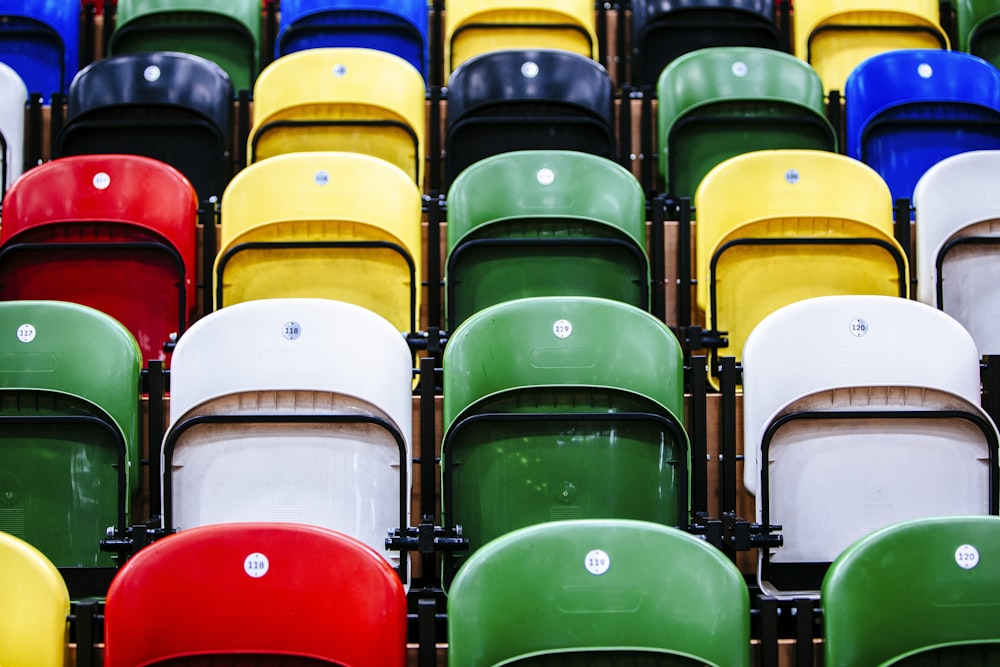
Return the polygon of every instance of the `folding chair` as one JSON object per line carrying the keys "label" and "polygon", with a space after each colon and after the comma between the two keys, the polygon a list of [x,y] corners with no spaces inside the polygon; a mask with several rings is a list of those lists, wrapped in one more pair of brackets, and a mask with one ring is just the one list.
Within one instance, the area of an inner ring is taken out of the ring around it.
{"label": "folding chair", "polygon": [[213,63],[200,57],[182,53],[142,53],[109,57],[97,61],[82,70],[71,85],[67,108],[67,119],[58,138],[58,153],[64,156],[115,153],[144,155],[174,166],[194,185],[200,201],[220,197],[231,173],[232,85],[224,71]]}
{"label": "folding chair", "polygon": [[957,319],[972,335],[981,356],[1000,352],[1000,340],[995,325],[1000,299],[996,286],[1000,280],[994,259],[1000,247],[996,222],[1000,215],[1000,199],[995,194],[992,175],[1000,165],[1000,150],[966,152],[943,159],[925,172],[914,189],[916,256],[918,300],[943,310]]}
{"label": "folding chair", "polygon": [[263,70],[254,88],[254,122],[250,132],[247,151],[248,164],[282,153],[325,150],[362,153],[383,159],[397,166],[422,188],[425,135],[425,83],[419,72],[404,60],[391,54],[364,48],[313,48],[278,58]]}
{"label": "folding chair", "polygon": [[54,2],[50,0],[0,0],[0,61],[14,69],[25,83],[30,93],[41,95],[44,103],[50,103],[52,94],[65,94],[71,80],[79,68],[80,42],[80,6],[74,2]]}
{"label": "folding chair", "polygon": [[2,161],[0,176],[0,191],[5,192],[22,173],[24,165],[25,133],[25,111],[28,99],[28,92],[24,82],[14,69],[0,62],[0,154]]}
{"label": "folding chair", "polygon": [[489,541],[515,529],[547,521],[580,518],[630,518],[683,527],[688,526],[690,453],[683,423],[683,363],[679,342],[665,324],[637,307],[615,301],[583,296],[523,298],[488,307],[467,319],[451,335],[443,357],[442,511],[447,529],[461,525],[470,549],[444,555],[445,585],[466,558]]}
{"label": "folding chair", "polygon": [[894,524],[856,541],[837,559],[824,580],[821,602],[823,608],[825,664],[831,667],[846,667],[854,665],[989,665],[1000,661],[1000,643],[996,610],[1000,593],[1000,571],[994,558],[1000,558],[1000,521],[996,517],[954,516],[919,519]]}
{"label": "folding chair", "polygon": [[448,245],[446,275],[447,326],[452,329],[474,313],[496,303],[529,296],[581,295],[616,299],[644,309],[649,308],[649,263],[646,255],[645,198],[640,184],[630,172],[611,160],[586,153],[553,150],[508,152],[484,159],[466,168],[452,184],[448,194]]}
{"label": "folding chair", "polygon": [[5,299],[55,299],[85,304],[109,314],[123,323],[139,341],[144,359],[169,360],[169,349],[195,315],[195,225],[197,217],[197,197],[191,185],[177,170],[157,160],[133,155],[82,155],[53,160],[25,173],[6,194],[0,235],[0,295]]}
{"label": "folding chair", "polygon": [[141,665],[229,665],[251,661],[255,664],[310,667],[345,665],[361,667],[403,667],[406,663],[406,598],[398,577],[379,555],[360,542],[342,534],[315,526],[265,523],[241,523],[194,528],[160,539],[131,557],[111,586],[105,608],[105,666],[110,667]]}
{"label": "folding chair", "polygon": [[519,529],[490,542],[469,559],[449,589],[448,664],[457,667],[491,667],[499,665],[542,665],[639,664],[652,667],[705,665],[737,667],[750,665],[749,598],[743,576],[721,551],[680,530],[648,522],[606,519],[553,522]]}
{"label": "folding chair", "polygon": [[164,528],[171,532],[203,525],[247,521],[282,521],[320,525],[352,535],[380,553],[397,568],[401,556],[384,548],[389,529],[408,526],[411,478],[412,362],[404,338],[384,319],[360,307],[328,299],[265,299],[228,306],[201,318],[178,343],[171,372],[170,425],[162,446]]}
{"label": "folding chair", "polygon": [[912,49],[878,54],[861,63],[850,75],[845,86],[845,106],[847,154],[872,166],[887,182],[894,199],[912,199],[914,186],[924,172],[941,159],[969,150],[1000,149],[1000,70],[980,58],[954,51]]}
{"label": "folding chair", "polygon": [[1000,43],[997,32],[1000,25],[1000,4],[995,0],[956,0],[953,4],[955,12],[955,24],[958,40],[957,50],[978,56],[995,65],[1000,64]]}
{"label": "folding chair", "polygon": [[103,595],[116,567],[111,555],[100,550],[100,542],[110,532],[121,537],[129,523],[132,501],[139,490],[139,407],[141,356],[135,338],[119,323],[101,312],[80,305],[54,301],[0,301],[0,359],[4,359],[0,381],[0,486],[2,530],[33,545],[59,568],[73,597]]}
{"label": "folding chair", "polygon": [[215,263],[216,308],[260,298],[293,297],[330,298],[355,303],[383,316],[402,332],[416,332],[416,315],[420,312],[421,238],[421,194],[413,179],[392,164],[367,155],[341,152],[300,152],[275,156],[248,166],[231,181],[222,198],[220,250]]}
{"label": "folding chair", "polygon": [[760,551],[758,577],[762,590],[772,595],[816,595],[829,564],[856,539],[886,525],[904,520],[945,515],[997,515],[997,427],[980,406],[980,360],[971,336],[953,318],[927,305],[904,298],[862,295],[810,298],[778,310],[762,321],[749,336],[743,354],[744,438],[744,484],[755,497],[757,519],[764,525],[781,525],[784,545]]}
{"label": "folding chair", "polygon": [[826,115],[822,83],[815,71],[802,60],[776,50],[750,47],[717,47],[704,49],[681,56],[664,68],[657,81],[658,163],[665,190],[670,195],[692,197],[702,179],[713,167],[726,159],[757,150],[791,148],[837,151],[837,137]]}

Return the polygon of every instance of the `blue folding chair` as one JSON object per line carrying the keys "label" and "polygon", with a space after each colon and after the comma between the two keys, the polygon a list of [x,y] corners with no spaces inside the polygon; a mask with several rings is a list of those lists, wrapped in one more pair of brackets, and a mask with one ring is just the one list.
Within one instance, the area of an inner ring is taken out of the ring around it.
{"label": "blue folding chair", "polygon": [[930,49],[912,49],[886,52],[868,58],[852,71],[845,85],[846,142],[848,155],[867,163],[887,181],[894,199],[912,197],[914,186],[926,170],[944,158],[967,151],[1000,148],[1000,70],[980,58],[959,52]]}
{"label": "blue folding chair", "polygon": [[79,66],[80,38],[80,5],[74,2],[60,2],[52,0],[0,0],[0,60],[14,69],[26,83],[29,92],[42,94],[47,103],[53,93],[65,93]]}
{"label": "blue folding chair", "polygon": [[344,47],[367,48],[391,53],[405,59],[427,78],[429,53],[427,0],[282,0],[278,34],[275,43],[275,58],[306,49],[329,47]]}

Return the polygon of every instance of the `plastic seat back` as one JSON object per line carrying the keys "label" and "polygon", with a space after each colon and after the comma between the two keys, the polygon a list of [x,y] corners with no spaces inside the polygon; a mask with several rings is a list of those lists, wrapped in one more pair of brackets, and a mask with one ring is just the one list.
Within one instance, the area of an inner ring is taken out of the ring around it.
{"label": "plastic seat back", "polygon": [[189,53],[203,57],[219,65],[229,76],[236,91],[251,91],[258,73],[261,35],[261,6],[259,0],[119,0],[115,27],[108,43],[108,55],[165,51]]}
{"label": "plastic seat back", "polygon": [[232,660],[279,660],[282,665],[351,665],[361,667],[404,667],[406,651],[406,598],[398,577],[379,555],[360,542],[342,534],[315,526],[263,523],[243,523],[196,528],[168,536],[143,549],[125,564],[109,591],[105,609],[105,666],[114,667],[138,665],[183,664],[184,657],[202,664],[232,664]]}
{"label": "plastic seat back", "polygon": [[24,165],[25,127],[25,109],[28,98],[27,88],[17,72],[7,65],[0,63],[0,127],[0,155],[2,159],[0,166],[0,192],[4,192],[21,175]]}
{"label": "plastic seat back", "polygon": [[397,166],[422,187],[425,137],[425,84],[418,71],[402,59],[391,54],[364,48],[314,48],[284,56],[273,61],[260,75],[254,89],[254,121],[248,142],[247,155],[250,163],[278,154],[302,151],[341,151],[363,153],[383,159]]}
{"label": "plastic seat back", "polygon": [[231,173],[232,85],[228,75],[217,65],[198,56],[179,53],[140,53],[109,57],[94,62],[79,73],[70,88],[66,122],[58,138],[58,151],[62,156],[112,153],[137,154],[153,158],[174,166],[194,185],[200,200],[220,197]]}
{"label": "plastic seat back", "polygon": [[79,68],[80,42],[80,6],[74,2],[54,2],[50,0],[1,0],[0,9],[0,61],[14,69],[26,84],[29,92],[41,95],[45,103],[49,103],[53,93],[65,94],[72,79]]}
{"label": "plastic seat back", "polygon": [[954,51],[915,50],[878,53],[862,63],[850,74],[845,87],[845,106],[847,154],[872,166],[887,182],[894,198],[912,199],[914,186],[924,172],[937,162],[952,155],[970,150],[1000,149],[1000,70],[980,58]]}
{"label": "plastic seat back", "polygon": [[[776,311],[755,328],[744,347],[744,485],[756,496],[757,520],[782,526],[784,546],[762,552],[758,575],[763,589],[772,594],[816,594],[827,566],[857,538],[896,521],[943,515],[997,514],[997,428],[980,406],[979,357],[971,337],[953,317],[924,304],[904,298],[863,295],[824,297],[804,300]],[[809,358],[807,370],[788,362]]]}
{"label": "plastic seat back", "polygon": [[111,527],[120,535],[128,524],[131,500],[139,489],[139,401],[141,357],[135,338],[119,323],[101,312],[72,303],[47,301],[1,301],[0,318],[4,331],[0,341],[0,423],[3,427],[0,442],[0,494],[5,500],[0,513],[2,530],[32,544],[62,570],[73,595],[103,595],[114,564],[111,555],[100,551],[99,544]]}
{"label": "plastic seat back", "polygon": [[673,332],[650,314],[626,303],[591,297],[534,297],[505,302],[477,312],[452,333],[444,354],[444,382],[442,466],[442,508],[448,526],[462,525],[470,550],[446,555],[446,581],[468,555],[498,535],[532,524],[576,518],[626,518],[647,520],[667,525],[687,525],[689,452],[683,425],[683,389],[681,351]]}
{"label": "plastic seat back", "polygon": [[834,90],[843,91],[848,76],[854,68],[867,58],[878,53],[903,49],[949,49],[950,43],[940,21],[939,4],[937,0],[813,0],[799,4],[793,13],[793,30],[795,37],[794,54],[810,63],[820,74],[827,92]]}
{"label": "plastic seat back", "polygon": [[646,522],[608,519],[567,521],[533,526],[514,531],[487,544],[464,565],[449,591],[449,666],[490,667],[497,665],[580,665],[598,661],[603,664],[640,664],[658,667],[686,665],[749,666],[749,601],[746,586],[737,568],[719,550],[682,531]]}
{"label": "plastic seat back", "polygon": [[52,160],[25,173],[6,194],[0,238],[0,294],[5,299],[41,299],[71,301],[91,306],[120,320],[139,341],[144,359],[169,360],[165,345],[171,344],[184,330],[195,314],[195,239],[198,201],[194,189],[179,171],[160,161],[133,155],[81,155]]}
{"label": "plastic seat back", "polygon": [[68,617],[70,610],[70,600],[66,585],[57,569],[45,555],[25,541],[4,532],[0,532],[0,585],[4,591],[5,603],[0,611],[0,662],[6,667],[64,667],[67,663],[67,647],[69,639]]}
{"label": "plastic seat back", "polygon": [[486,158],[466,168],[452,184],[448,194],[448,257],[446,271],[447,326],[452,329],[477,311],[494,304],[522,297],[554,295],[582,295],[615,299],[646,309],[649,303],[649,271],[646,253],[645,200],[641,186],[633,175],[612,160],[580,152],[554,151],[513,151]]}
{"label": "plastic seat back", "polygon": [[657,81],[659,171],[664,183],[664,191],[672,195],[692,197],[705,174],[725,159],[757,150],[794,148],[837,151],[837,137],[826,116],[822,83],[817,73],[805,61],[775,50],[750,47],[715,47],[701,50],[681,56],[664,68]]}
{"label": "plastic seat back", "polygon": [[598,48],[594,4],[588,0],[469,0],[455,3],[445,12],[444,39],[444,62],[446,77],[467,60],[491,51],[538,49],[555,49],[574,53],[596,60]]}
{"label": "plastic seat back", "polygon": [[388,529],[409,525],[410,472],[412,428],[411,361],[408,347],[398,331],[384,319],[360,307],[327,299],[267,299],[227,306],[200,319],[178,343],[171,372],[170,426],[162,447],[164,478],[163,491],[164,525],[169,529],[187,529],[200,525],[246,521],[284,521],[322,525],[357,537],[399,567],[400,554],[386,552],[384,544]]}
{"label": "plastic seat back", "polygon": [[1000,19],[1000,4],[994,0],[957,0],[953,3],[955,12],[955,26],[958,39],[958,50],[981,57],[995,65],[1000,64],[1000,40],[998,40],[998,19]]}
{"label": "plastic seat back", "polygon": [[784,40],[775,22],[774,0],[641,0],[632,4],[632,83],[642,86],[655,86],[663,69],[679,57],[700,49],[716,47],[750,47],[785,50]]}
{"label": "plastic seat back", "polygon": [[996,225],[1000,215],[1000,200],[995,193],[992,175],[1000,165],[1000,150],[966,152],[943,159],[925,172],[914,189],[917,283],[919,301],[945,311],[957,319],[972,334],[981,356],[1000,350],[1000,340],[994,323],[1000,310],[1000,294],[996,289],[1000,276],[996,271],[996,257],[1000,247],[1000,228]]}
{"label": "plastic seat back", "polygon": [[222,199],[221,248],[215,263],[216,308],[255,299],[297,296],[331,298],[358,304],[383,316],[401,331],[416,331],[416,314],[420,312],[419,287],[422,265],[420,248],[421,193],[410,176],[384,160],[361,154],[330,152],[300,152],[275,156],[248,166],[231,181]]}
{"label": "plastic seat back", "polygon": [[[995,517],[947,516],[897,523],[858,540],[837,559],[824,580],[821,599],[825,628],[824,649],[826,666],[847,667],[851,665],[994,664],[1000,655],[995,621],[1000,593],[1000,570],[995,559],[1000,559],[1000,520]],[[892,622],[904,617],[905,623]]]}
{"label": "plastic seat back", "polygon": [[612,80],[606,69],[592,59],[566,51],[550,50],[511,50],[484,54],[467,61],[454,72],[449,82],[446,128],[444,141],[446,186],[464,169],[485,157],[508,151],[537,149],[576,150],[614,159],[616,155]]}
{"label": "plastic seat back", "polygon": [[280,5],[279,30],[275,44],[275,59],[306,49],[335,47],[368,48],[396,55],[406,61],[426,79],[428,73],[429,43],[428,6],[426,0],[287,0]]}
{"label": "plastic seat back", "polygon": [[754,152],[728,159],[712,169],[701,182],[695,194],[697,303],[705,313],[709,329],[728,332],[728,344],[715,349],[712,354],[739,356],[748,334],[766,315],[783,306],[808,297],[837,294],[877,294],[906,296],[908,288],[908,270],[905,254],[893,236],[892,201],[886,184],[871,168],[858,161],[829,151],[783,149]]}

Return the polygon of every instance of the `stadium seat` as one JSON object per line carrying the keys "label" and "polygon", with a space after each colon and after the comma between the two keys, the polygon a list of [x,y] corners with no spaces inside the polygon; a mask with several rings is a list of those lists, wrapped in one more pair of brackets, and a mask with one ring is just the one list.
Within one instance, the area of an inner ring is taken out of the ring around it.
{"label": "stadium seat", "polygon": [[581,152],[552,150],[548,151],[513,151],[486,158],[466,168],[452,184],[447,197],[448,220],[446,277],[447,327],[452,329],[480,309],[501,302],[529,296],[583,295],[616,299],[646,310],[649,306],[649,263],[646,254],[645,198],[640,184],[632,174],[612,160]]}
{"label": "stadium seat", "polygon": [[99,60],[80,71],[70,87],[65,125],[57,140],[57,152],[62,156],[112,153],[137,154],[153,158],[174,166],[194,185],[200,201],[220,197],[231,173],[232,85],[224,71],[213,63],[197,56],[178,53],[142,53],[115,56]]}
{"label": "stadium seat", "polygon": [[354,303],[380,314],[402,332],[414,332],[420,307],[421,247],[421,193],[411,177],[390,163],[368,155],[339,152],[302,152],[279,155],[251,164],[232,179],[222,198],[220,248],[215,264],[216,308],[255,299],[296,296],[330,298]]}
{"label": "stadium seat", "polygon": [[847,154],[873,167],[887,181],[894,199],[912,199],[914,186],[922,174],[937,162],[949,156],[969,150],[1000,149],[1000,70],[980,58],[954,51],[912,49],[878,54],[866,60],[852,71],[845,86],[845,105]]}
{"label": "stadium seat", "polygon": [[630,304],[592,297],[534,297],[505,302],[479,311],[451,333],[443,358],[442,512],[448,528],[461,525],[470,549],[445,555],[445,585],[469,555],[492,539],[518,528],[548,521],[581,518],[628,518],[678,526],[688,526],[690,453],[683,424],[683,362],[679,342],[663,322]]}
{"label": "stadium seat", "polygon": [[938,0],[812,0],[798,3],[792,14],[795,39],[794,54],[810,63],[820,74],[827,92],[835,90],[843,92],[848,75],[856,66],[869,57],[878,53],[904,49],[949,49],[950,43],[941,23]]}
{"label": "stadium seat", "polygon": [[320,150],[365,153],[388,161],[407,173],[418,186],[422,186],[425,145],[425,86],[422,77],[409,63],[391,54],[363,48],[314,48],[284,56],[273,61],[259,76],[254,91],[254,120],[247,146],[248,164],[282,153]]}
{"label": "stadium seat", "polygon": [[465,168],[483,158],[506,151],[537,149],[577,150],[612,159],[616,158],[613,84],[607,70],[595,61],[581,55],[559,50],[510,50],[485,54],[468,60],[453,73],[448,86],[447,115],[444,142],[446,187]]}
{"label": "stadium seat", "polygon": [[463,63],[472,58],[492,51],[537,49],[553,49],[575,53],[596,60],[598,49],[594,4],[589,0],[465,0],[448,5],[444,20],[444,52],[445,78]]}
{"label": "stadium seat", "polygon": [[125,325],[138,340],[145,360],[169,361],[169,347],[185,329],[196,313],[195,280],[197,197],[193,187],[178,170],[154,159],[132,155],[81,155],[52,160],[25,173],[6,194],[0,231],[0,298],[61,300],[85,304],[113,316]]}
{"label": "stadium seat", "polygon": [[0,586],[4,592],[4,603],[0,608],[0,663],[7,667],[65,667],[69,631],[68,618],[70,611],[69,593],[59,572],[47,557],[25,541],[4,532],[0,532]]}
{"label": "stadium seat", "polygon": [[201,318],[178,343],[171,372],[170,425],[162,444],[164,526],[169,532],[203,525],[247,521],[283,521],[319,525],[347,533],[369,545],[398,567],[400,556],[385,550],[385,538],[392,527],[408,526],[412,426],[411,357],[403,337],[384,319],[360,307],[328,299],[264,299],[225,307]]}
{"label": "stadium seat", "polygon": [[744,485],[755,497],[757,519],[762,525],[779,524],[785,543],[779,548],[760,550],[759,583],[765,593],[775,595],[805,595],[818,593],[826,567],[853,542],[872,531],[897,521],[943,515],[984,515],[997,513],[997,427],[980,406],[980,358],[970,335],[950,316],[925,304],[898,297],[864,295],[809,298],[781,309],[764,319],[750,334],[743,353]]}
{"label": "stadium seat", "polygon": [[315,526],[263,523],[245,523],[202,527],[180,532],[153,543],[128,561],[110,588],[105,609],[105,667],[132,667],[136,665],[226,665],[245,664],[306,667],[349,665],[356,667],[404,667],[406,663],[406,598],[397,576],[377,554],[363,544],[342,534]]}
{"label": "stadium seat", "polygon": [[713,348],[711,356],[740,356],[747,335],[765,316],[780,307],[808,297],[837,294],[880,294],[905,297],[908,293],[908,266],[905,253],[893,236],[892,201],[886,184],[872,169],[854,159],[828,151],[782,149],[748,153],[720,163],[705,176],[695,193],[697,305],[704,313],[709,330],[728,332],[728,344]]}
{"label": "stadium seat", "polygon": [[98,548],[110,529],[121,536],[129,521],[132,500],[140,489],[139,444],[140,350],[133,336],[113,318],[83,305],[52,301],[0,301],[0,359],[4,360],[0,376],[0,450],[0,529],[32,544],[59,568],[73,597],[103,595],[116,565],[111,555]]}
{"label": "stadium seat", "polygon": [[236,92],[243,90],[251,91],[259,69],[261,30],[261,0],[118,0],[116,23],[108,44],[108,55],[165,51],[189,53],[203,57],[219,65],[228,75]]}
{"label": "stadium seat", "polygon": [[996,222],[1000,215],[1000,198],[995,188],[993,175],[1000,166],[1000,150],[965,152],[942,160],[925,172],[914,189],[916,256],[918,299],[955,317],[971,334],[981,355],[1000,353],[1000,334],[996,326],[1000,305],[1000,275],[996,260],[1000,245]]}
{"label": "stadium seat", "polygon": [[65,94],[71,80],[80,66],[80,6],[73,2],[59,2],[51,0],[0,0],[0,61],[14,69],[25,83],[30,93],[41,95],[45,104],[50,103],[52,94]]}
{"label": "stadium seat", "polygon": [[824,580],[821,599],[825,630],[824,650],[826,667],[851,667],[857,665],[988,665],[1000,662],[1000,639],[996,624],[1000,592],[1000,570],[994,558],[1000,559],[1000,520],[995,517],[956,516],[914,520],[895,524],[858,540],[837,559]]}
{"label": "stadium seat", "polygon": [[278,33],[275,45],[275,59],[306,49],[334,47],[369,48],[396,55],[406,61],[426,79],[429,61],[429,28],[427,0],[284,0],[281,4]]}
{"label": "stadium seat", "polygon": [[814,70],[802,60],[776,50],[750,47],[718,47],[699,50],[679,57],[663,70],[657,82],[658,146],[659,171],[667,194],[692,198],[699,183],[712,167],[728,158],[757,150],[791,148],[837,151],[837,137],[826,116],[822,83]]}
{"label": "stadium seat", "polygon": [[738,569],[718,549],[680,530],[647,522],[609,519],[564,521],[521,528],[490,542],[469,559],[449,589],[448,664],[457,667],[492,667],[500,665],[608,665],[749,667],[750,663],[750,617],[748,589]]}
{"label": "stadium seat", "polygon": [[639,0],[632,3],[632,83],[641,86],[654,86],[664,68],[682,55],[704,48],[734,46],[786,50],[784,39],[775,22],[774,0]]}
{"label": "stadium seat", "polygon": [[0,178],[0,192],[5,192],[21,174],[24,168],[25,130],[25,120],[28,92],[24,82],[14,69],[0,62],[0,117],[0,155],[2,159]]}
{"label": "stadium seat", "polygon": [[953,3],[955,11],[955,24],[958,40],[958,50],[983,58],[995,66],[1000,65],[1000,43],[998,31],[1000,27],[1000,3],[995,0],[957,0]]}

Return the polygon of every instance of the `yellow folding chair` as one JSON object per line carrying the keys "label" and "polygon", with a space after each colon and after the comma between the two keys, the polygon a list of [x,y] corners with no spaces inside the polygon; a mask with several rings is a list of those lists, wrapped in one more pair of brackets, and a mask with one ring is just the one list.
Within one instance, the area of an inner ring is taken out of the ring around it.
{"label": "yellow folding chair", "polygon": [[414,332],[420,306],[421,246],[421,193],[411,177],[385,160],[355,152],[293,152],[251,164],[240,172],[226,188],[221,203],[220,251],[215,260],[215,308],[255,299],[285,297],[334,298],[372,310],[391,322],[402,332]]}

